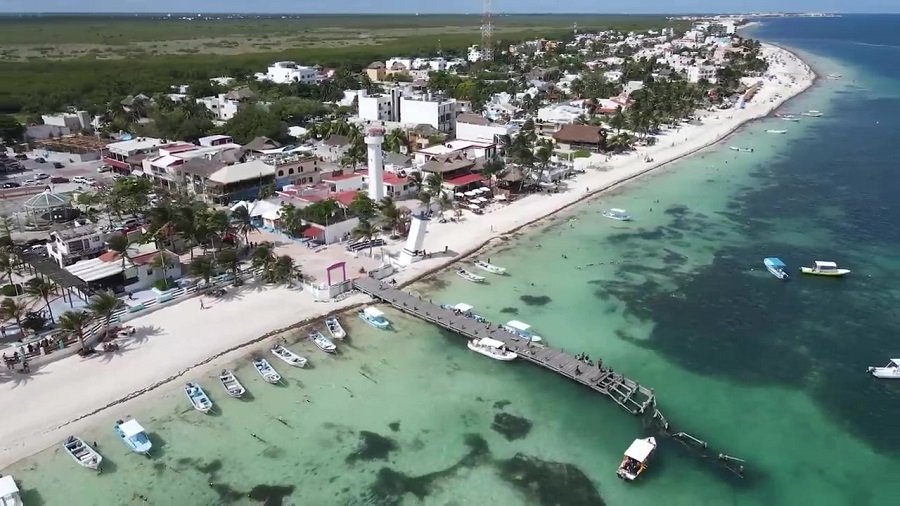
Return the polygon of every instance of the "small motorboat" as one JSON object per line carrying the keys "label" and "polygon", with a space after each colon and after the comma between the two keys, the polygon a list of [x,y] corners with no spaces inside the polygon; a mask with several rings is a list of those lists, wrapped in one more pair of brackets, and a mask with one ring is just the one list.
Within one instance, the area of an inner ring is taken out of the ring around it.
{"label": "small motorboat", "polygon": [[779,279],[784,280],[790,279],[786,271],[787,267],[785,263],[780,259],[776,257],[769,257],[764,259],[764,264],[768,271],[774,276]]}
{"label": "small motorboat", "polygon": [[831,80],[838,80],[842,78],[843,76],[842,74],[836,73],[830,73],[832,74],[828,74],[826,77]]}
{"label": "small motorboat", "polygon": [[541,337],[530,330],[531,326],[523,322],[516,320],[511,320],[502,326],[503,329],[521,338],[531,342],[538,342],[543,341]]}
{"label": "small motorboat", "polygon": [[752,152],[755,150],[752,148],[734,146],[730,146],[729,149],[733,151],[739,152],[743,152],[747,153]]}
{"label": "small motorboat", "polygon": [[449,310],[466,317],[474,319],[476,321],[483,323],[487,322],[487,319],[479,315],[472,312],[474,307],[468,304],[464,303],[459,303],[455,305],[445,304],[440,305],[444,309]]}
{"label": "small motorboat", "polygon": [[80,466],[100,472],[100,466],[103,459],[101,455],[95,450],[81,439],[71,435],[64,443],[64,449]]}
{"label": "small motorboat", "polygon": [[817,110],[809,110],[801,113],[802,116],[811,117],[819,117],[823,116],[823,113]]}
{"label": "small motorboat", "polygon": [[117,420],[114,429],[116,433],[133,452],[144,455],[148,455],[152,447],[152,444],[148,437],[144,428],[134,419],[130,419],[126,421]]}
{"label": "small motorboat", "polygon": [[242,385],[231,370],[223,369],[219,376],[220,381],[226,391],[231,397],[240,398],[246,393],[246,389]]}
{"label": "small motorboat", "polygon": [[462,268],[458,268],[455,273],[462,278],[474,283],[483,283],[486,278],[482,276],[475,274],[467,270]]}
{"label": "small motorboat", "polygon": [[501,341],[490,338],[476,338],[469,341],[467,345],[470,350],[496,360],[503,361],[510,361],[516,359],[518,355],[506,348],[505,344]]}
{"label": "small motorboat", "polygon": [[359,317],[371,325],[379,329],[385,329],[389,328],[391,324],[385,317],[384,313],[373,307],[367,307],[358,313]]}
{"label": "small motorboat", "polygon": [[309,333],[309,338],[323,351],[327,353],[336,353],[336,345],[319,331],[314,331]]}
{"label": "small motorboat", "polygon": [[290,365],[301,368],[306,366],[308,361],[306,358],[290,350],[280,344],[275,344],[271,349],[271,351],[274,355]]}
{"label": "small motorboat", "polygon": [[612,208],[605,211],[603,211],[602,215],[607,218],[619,221],[631,221],[632,217],[626,210],[617,208]]}
{"label": "small motorboat", "polygon": [[23,502],[20,496],[20,492],[14,478],[10,475],[6,475],[1,477],[0,478],[0,506],[23,506]]}
{"label": "small motorboat", "polygon": [[185,385],[184,390],[194,409],[203,413],[208,413],[214,405],[201,386],[196,383],[189,382]]}
{"label": "small motorboat", "polygon": [[873,375],[874,377],[884,379],[900,379],[900,359],[896,358],[895,359],[891,359],[887,365],[882,367],[874,367],[872,366],[868,367],[867,372]]}
{"label": "small motorboat", "polygon": [[339,321],[338,318],[328,318],[325,322],[329,332],[333,339],[343,339],[346,337],[346,333]]}
{"label": "small motorboat", "polygon": [[815,261],[813,267],[808,267],[802,266],[800,269],[803,274],[838,277],[843,276],[851,272],[849,269],[839,268],[835,262],[825,261]]}
{"label": "small motorboat", "polygon": [[649,437],[641,439],[636,439],[625,452],[624,457],[617,471],[619,477],[628,481],[633,481],[647,468],[647,462],[658,446],[654,437]]}
{"label": "small motorboat", "polygon": [[506,273],[506,268],[494,265],[490,263],[480,260],[475,260],[473,263],[475,266],[485,271],[495,274],[502,275]]}
{"label": "small motorboat", "polygon": [[779,129],[768,129],[767,128],[766,133],[773,134],[786,134],[787,132],[787,130]]}
{"label": "small motorboat", "polygon": [[784,121],[795,122],[799,122],[800,118],[795,117],[797,116],[789,115],[785,115],[787,116],[782,116],[780,119]]}
{"label": "small motorboat", "polygon": [[266,382],[274,384],[281,381],[281,377],[265,358],[254,358],[253,363],[254,367]]}

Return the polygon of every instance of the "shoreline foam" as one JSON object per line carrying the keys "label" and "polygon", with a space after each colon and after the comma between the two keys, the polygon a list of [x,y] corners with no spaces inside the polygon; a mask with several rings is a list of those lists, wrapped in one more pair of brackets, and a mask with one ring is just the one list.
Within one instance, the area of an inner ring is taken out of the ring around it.
{"label": "shoreline foam", "polygon": [[[71,358],[49,364],[27,378],[3,377],[0,384],[7,405],[20,407],[15,417],[5,417],[0,424],[0,469],[36,453],[95,422],[110,406],[125,409],[140,401],[143,395],[189,373],[199,374],[246,353],[248,348],[275,334],[365,302],[359,294],[337,303],[315,303],[306,295],[287,288],[266,288],[258,292],[247,286],[237,298],[198,312],[189,300],[133,321],[146,337],[111,357]],[[704,124],[685,126],[661,138],[657,145],[611,159],[604,171],[591,169],[571,182],[569,191],[551,195],[532,195],[490,213],[459,223],[430,223],[425,249],[436,253],[447,247],[455,254],[417,262],[396,276],[399,282],[409,284],[468,257],[496,239],[518,231],[559,212],[693,154],[724,139],[748,123],[764,117],[814,84],[817,78],[811,67],[792,51],[764,43],[765,52],[778,54],[785,62],[779,67],[781,78],[794,77],[795,82],[766,85],[746,109],[719,111],[717,115],[704,113]],[[647,163],[641,159],[648,156],[658,161]],[[684,137],[684,142],[673,141],[673,136]]]}

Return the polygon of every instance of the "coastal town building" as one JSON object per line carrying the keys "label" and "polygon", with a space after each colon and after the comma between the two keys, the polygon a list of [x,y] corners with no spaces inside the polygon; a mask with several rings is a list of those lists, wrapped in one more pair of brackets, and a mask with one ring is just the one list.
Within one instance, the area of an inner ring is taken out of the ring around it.
{"label": "coastal town building", "polygon": [[593,152],[600,152],[604,150],[606,146],[606,135],[604,129],[597,126],[568,124],[563,126],[553,134],[553,138],[561,149],[570,150],[585,150]]}
{"label": "coastal town building", "polygon": [[48,256],[62,268],[83,259],[95,258],[106,250],[106,239],[108,234],[100,231],[96,225],[84,225],[50,232],[46,247]]}
{"label": "coastal town building", "polygon": [[322,80],[322,76],[317,68],[300,65],[293,61],[282,61],[276,62],[269,66],[265,74],[259,73],[255,75],[259,81],[266,80],[281,84],[301,83],[309,85],[316,84]]}
{"label": "coastal town building", "polygon": [[125,291],[129,293],[152,288],[154,284],[165,279],[176,280],[182,276],[182,267],[178,256],[166,250],[159,250],[152,244],[142,244],[130,248],[123,261],[122,254],[112,251],[107,251],[93,258],[79,261],[65,267],[67,271],[96,289],[111,289],[117,292]]}

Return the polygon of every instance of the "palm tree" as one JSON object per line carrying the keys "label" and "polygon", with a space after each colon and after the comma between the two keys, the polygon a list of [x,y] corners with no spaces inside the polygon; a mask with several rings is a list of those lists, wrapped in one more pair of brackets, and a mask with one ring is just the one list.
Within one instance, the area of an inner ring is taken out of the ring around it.
{"label": "palm tree", "polygon": [[231,230],[231,225],[229,217],[225,211],[218,210],[210,213],[205,217],[205,223],[212,237],[218,239],[219,243],[216,247],[217,249],[221,249],[225,239]]}
{"label": "palm tree", "polygon": [[11,249],[7,247],[0,248],[0,271],[4,272],[8,277],[10,285],[14,285],[12,276],[16,265],[16,260],[14,254]]}
{"label": "palm tree", "polygon": [[621,106],[618,106],[615,113],[610,119],[609,122],[610,127],[615,129],[618,134],[626,123],[626,119]]}
{"label": "palm tree", "polygon": [[128,257],[128,250],[132,243],[132,242],[126,234],[122,233],[117,233],[110,236],[107,240],[107,247],[121,256],[123,273],[126,268],[126,260]]}
{"label": "palm tree", "polygon": [[444,181],[442,175],[438,173],[434,173],[429,176],[425,182],[426,187],[429,194],[433,197],[438,197],[443,194],[443,185]]}
{"label": "palm tree", "polygon": [[235,286],[240,286],[240,279],[238,275],[240,259],[236,249],[228,247],[230,248],[224,248],[218,252],[217,258],[217,262],[219,266],[231,272],[234,277],[234,282]]}
{"label": "palm tree", "polygon": [[4,298],[2,302],[0,302],[0,317],[4,320],[14,319],[19,329],[21,335],[24,336],[24,328],[22,325],[22,319],[28,311],[28,306],[23,303],[19,303],[16,299],[10,298]]}
{"label": "palm tree", "polygon": [[412,185],[418,190],[422,188],[423,184],[423,177],[421,171],[416,171],[410,173],[407,178],[408,184]]}
{"label": "palm tree", "polygon": [[381,219],[385,226],[390,227],[392,235],[396,233],[402,220],[402,213],[394,201],[392,197],[384,197],[379,205],[379,209],[381,213]]}
{"label": "palm tree", "polygon": [[232,211],[231,216],[232,223],[237,233],[242,234],[245,240],[245,244],[249,244],[249,233],[257,230],[257,226],[253,225],[250,210],[245,206],[239,206]]}
{"label": "palm tree", "polygon": [[386,149],[391,152],[402,152],[404,147],[406,147],[408,152],[408,138],[405,132],[399,128],[395,128],[386,135],[384,143]]}
{"label": "palm tree", "polygon": [[172,262],[166,254],[166,250],[161,247],[158,251],[158,255],[154,259],[151,265],[153,268],[157,268],[161,269],[163,274],[162,278],[163,284],[164,289],[168,290],[169,286],[169,281],[167,273],[167,270],[170,265],[172,265]]}
{"label": "palm tree", "polygon": [[539,185],[542,181],[543,175],[549,164],[552,154],[552,145],[547,141],[538,142],[540,146],[535,154],[535,161],[539,164],[538,183]]}
{"label": "palm tree", "polygon": [[190,271],[192,275],[201,277],[206,285],[208,285],[211,277],[216,274],[216,263],[212,258],[205,256],[199,256],[190,263]]}
{"label": "palm tree", "polygon": [[51,322],[55,323],[49,298],[53,293],[56,287],[56,285],[50,281],[47,281],[39,277],[35,277],[26,282],[25,292],[37,300],[43,300],[50,316]]}
{"label": "palm tree", "polygon": [[492,188],[493,186],[494,177],[505,170],[505,164],[501,158],[495,156],[485,162],[481,171],[488,179],[489,187]]}
{"label": "palm tree", "polygon": [[253,267],[261,270],[262,275],[267,275],[276,260],[272,243],[268,242],[264,242],[257,246],[253,252],[252,263]]}
{"label": "palm tree", "polygon": [[418,200],[422,203],[426,210],[426,211],[430,212],[431,209],[430,206],[432,199],[432,195],[428,191],[422,190],[417,195]]}
{"label": "palm tree", "polygon": [[280,283],[286,283],[291,284],[292,279],[297,276],[297,275],[294,259],[288,255],[280,255],[271,267],[269,278],[271,282]]}
{"label": "palm tree", "polygon": [[378,229],[365,219],[360,219],[359,224],[353,229],[352,234],[355,239],[364,239],[369,242],[370,257],[373,255],[372,251],[373,247],[371,241],[378,233]]}
{"label": "palm tree", "polygon": [[108,336],[112,315],[122,302],[110,291],[97,293],[88,302],[88,308],[95,317],[104,319],[106,333],[104,334]]}
{"label": "palm tree", "polygon": [[355,171],[360,163],[366,161],[367,156],[367,152],[362,141],[358,139],[358,141],[351,142],[350,146],[343,156],[341,163],[346,166],[352,166]]}
{"label": "palm tree", "polygon": [[81,353],[85,351],[84,329],[91,320],[91,315],[88,313],[80,311],[66,311],[61,315],[59,323],[60,328],[67,332],[76,336],[81,346]]}

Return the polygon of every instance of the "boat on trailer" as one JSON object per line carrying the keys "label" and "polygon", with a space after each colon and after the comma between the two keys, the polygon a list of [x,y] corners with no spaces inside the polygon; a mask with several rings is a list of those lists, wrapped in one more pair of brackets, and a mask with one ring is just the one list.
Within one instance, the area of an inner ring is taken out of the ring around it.
{"label": "boat on trailer", "polygon": [[80,466],[97,471],[99,472],[103,458],[99,453],[81,439],[71,435],[64,443],[64,449]]}
{"label": "boat on trailer", "polygon": [[483,283],[486,278],[482,276],[475,274],[463,268],[460,268],[456,270],[457,275],[471,282],[478,283]]}
{"label": "boat on trailer", "polygon": [[375,327],[383,330],[389,328],[391,324],[389,320],[387,320],[383,312],[376,308],[372,307],[367,307],[358,313],[358,316],[366,322]]}
{"label": "boat on trailer", "polygon": [[890,360],[886,366],[880,367],[876,367],[872,366],[868,367],[867,372],[873,375],[874,377],[884,379],[900,379],[900,359],[896,358]]}
{"label": "boat on trailer", "polygon": [[0,478],[0,506],[23,506],[23,502],[21,498],[19,489],[14,479],[11,475],[6,475],[1,477]]}
{"label": "boat on trailer", "polygon": [[323,351],[327,353],[335,353],[337,348],[335,344],[321,333],[320,331],[314,331],[309,333],[309,338]]}
{"label": "boat on trailer", "polygon": [[501,341],[490,338],[476,338],[471,340],[467,343],[467,347],[471,350],[495,360],[504,361],[510,361],[516,359],[519,355],[507,349],[505,344]]}
{"label": "boat on trailer", "polygon": [[208,413],[214,405],[200,384],[190,382],[185,385],[184,390],[194,409],[203,413]]}
{"label": "boat on trailer", "polygon": [[148,455],[152,447],[152,444],[148,437],[144,428],[134,419],[130,419],[126,421],[117,420],[114,429],[116,433],[122,440],[133,452],[144,455]]}
{"label": "boat on trailer", "polygon": [[813,267],[809,267],[803,266],[800,268],[801,272],[805,274],[838,277],[843,276],[851,272],[849,269],[839,268],[835,262],[825,261],[815,261]]}
{"label": "boat on trailer", "polygon": [[277,383],[281,381],[281,376],[277,372],[265,358],[254,358],[253,363],[254,367],[266,382],[273,384]]}
{"label": "boat on trailer", "polygon": [[626,210],[618,208],[612,208],[605,211],[603,211],[602,215],[607,218],[619,221],[631,221],[632,217]]}
{"label": "boat on trailer", "polygon": [[512,320],[501,326],[503,329],[521,338],[531,342],[538,342],[543,341],[541,337],[530,330],[531,326],[523,322],[516,320]]}
{"label": "boat on trailer", "polygon": [[240,398],[245,394],[246,390],[236,377],[232,371],[227,369],[223,369],[219,376],[220,381],[228,394],[232,397],[236,398]]}
{"label": "boat on trailer", "polygon": [[636,439],[625,452],[623,458],[617,471],[617,475],[621,478],[627,481],[633,481],[639,477],[647,468],[647,462],[657,448],[657,444],[654,436],[641,439]]}
{"label": "boat on trailer", "polygon": [[327,328],[333,339],[343,339],[346,337],[346,333],[341,324],[338,318],[328,318],[325,322]]}
{"label": "boat on trailer", "polygon": [[274,355],[290,365],[297,367],[306,367],[308,360],[304,357],[288,349],[284,346],[280,344],[275,344],[271,349],[271,351]]}
{"label": "boat on trailer", "polygon": [[786,271],[787,267],[785,263],[780,258],[774,257],[769,257],[764,259],[764,265],[769,272],[778,279],[785,280],[789,279],[789,275]]}
{"label": "boat on trailer", "polygon": [[502,275],[506,273],[506,268],[491,264],[491,263],[476,259],[473,263],[476,267],[493,274]]}

